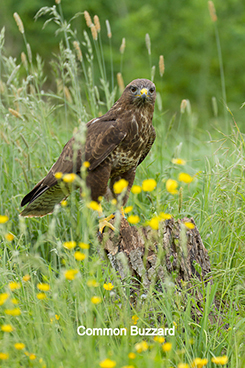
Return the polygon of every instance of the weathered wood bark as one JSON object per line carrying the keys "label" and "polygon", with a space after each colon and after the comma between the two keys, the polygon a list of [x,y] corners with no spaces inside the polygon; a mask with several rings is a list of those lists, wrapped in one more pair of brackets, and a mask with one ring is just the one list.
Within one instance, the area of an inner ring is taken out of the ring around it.
{"label": "weathered wood bark", "polygon": [[[131,289],[135,292],[140,291],[146,292],[153,283],[154,288],[161,289],[163,284],[172,276],[172,279],[181,289],[183,285],[191,287],[197,299],[202,300],[201,292],[197,289],[193,288],[193,280],[213,281],[207,276],[211,270],[208,253],[204,246],[200,235],[193,218],[178,220],[171,219],[161,223],[158,231],[153,230],[149,227],[143,227],[138,229],[134,226],[129,225],[126,219],[122,218],[120,224],[120,229],[118,233],[114,232],[109,229],[103,236],[101,240],[103,246],[112,265],[123,281],[128,276],[133,276],[134,284]],[[195,225],[194,229],[187,229],[183,222],[191,222]],[[115,223],[115,218],[110,222]],[[118,223],[115,227],[119,227]]]}

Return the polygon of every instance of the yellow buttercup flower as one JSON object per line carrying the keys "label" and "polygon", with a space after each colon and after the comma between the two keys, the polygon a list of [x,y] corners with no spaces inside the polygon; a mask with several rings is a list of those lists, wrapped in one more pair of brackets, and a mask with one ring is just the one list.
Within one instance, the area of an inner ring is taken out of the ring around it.
{"label": "yellow buttercup flower", "polygon": [[172,179],[168,179],[166,182],[166,188],[169,193],[173,194],[177,194],[178,193],[177,186],[178,188],[178,184],[177,181]]}
{"label": "yellow buttercup flower", "polygon": [[119,194],[123,192],[122,191],[128,187],[128,181],[127,181],[124,179],[120,179],[120,180],[115,183],[114,182],[113,189],[115,194]]}
{"label": "yellow buttercup flower", "polygon": [[189,229],[194,229],[195,227],[195,225],[191,222],[184,222],[185,227]]}
{"label": "yellow buttercup flower", "polygon": [[142,190],[142,188],[138,185],[133,185],[131,189],[131,192],[134,194],[139,194]]}
{"label": "yellow buttercup flower", "polygon": [[22,279],[25,283],[26,282],[30,280],[31,278],[32,277],[28,274],[27,274],[23,276]]}
{"label": "yellow buttercup flower", "polygon": [[7,293],[4,293],[0,294],[0,306],[4,304],[8,298],[9,296],[9,294]]}
{"label": "yellow buttercup flower", "polygon": [[39,292],[41,293],[37,293],[36,296],[39,300],[43,300],[47,298],[47,295],[43,292]]}
{"label": "yellow buttercup flower", "polygon": [[162,345],[162,348],[164,352],[169,352],[172,348],[172,343],[166,342],[166,343]]}
{"label": "yellow buttercup flower", "polygon": [[4,215],[0,215],[0,224],[2,224],[6,223],[9,219],[9,217]]}
{"label": "yellow buttercup flower", "polygon": [[0,360],[5,360],[9,359],[9,354],[7,353],[0,352]]}
{"label": "yellow buttercup flower", "polygon": [[86,257],[86,254],[83,253],[79,251],[76,251],[74,254],[75,259],[79,261],[83,261]]}
{"label": "yellow buttercup flower", "polygon": [[14,345],[15,349],[19,350],[23,350],[25,348],[25,344],[23,343],[15,343]]}
{"label": "yellow buttercup flower", "polygon": [[142,190],[145,191],[149,191],[149,192],[154,190],[156,188],[157,184],[155,180],[153,179],[147,179],[143,181],[142,186]]}
{"label": "yellow buttercup flower", "polygon": [[14,235],[10,233],[6,233],[8,234],[5,234],[5,239],[8,241],[12,241],[14,239]]}
{"label": "yellow buttercup flower", "polygon": [[203,359],[199,358],[195,358],[192,363],[191,366],[193,368],[201,368],[205,366],[206,364],[207,366],[208,361],[209,360],[205,358]]}
{"label": "yellow buttercup flower", "polygon": [[57,180],[58,178],[58,180],[62,178],[63,174],[62,172],[56,172],[54,175]]}
{"label": "yellow buttercup flower", "polygon": [[21,315],[21,310],[18,308],[15,308],[11,309],[7,309],[3,312],[5,312],[5,314],[12,316],[17,316]]}
{"label": "yellow buttercup flower", "polygon": [[111,360],[107,358],[107,359],[104,360],[99,363],[100,367],[103,368],[114,368],[116,365],[116,361]]}
{"label": "yellow buttercup flower", "polygon": [[147,350],[148,348],[148,343],[146,341],[142,341],[142,342],[136,344],[135,347],[136,351],[139,353],[140,353]]}
{"label": "yellow buttercup flower", "polygon": [[128,213],[133,210],[133,206],[128,206],[124,208],[124,212],[125,214]]}
{"label": "yellow buttercup flower", "polygon": [[157,217],[153,217],[148,223],[150,227],[154,230],[158,230],[159,228],[159,219]]}
{"label": "yellow buttercup flower", "polygon": [[18,289],[22,288],[21,287],[21,284],[18,282],[12,281],[14,282],[10,282],[8,285],[9,289],[12,291]]}
{"label": "yellow buttercup flower", "polygon": [[90,163],[88,161],[84,161],[83,163],[83,167],[88,168],[90,167]]}
{"label": "yellow buttercup flower", "polygon": [[103,286],[104,289],[108,291],[111,291],[114,287],[115,286],[111,283],[105,283]]}
{"label": "yellow buttercup flower", "polygon": [[93,296],[91,299],[91,301],[93,304],[97,304],[101,303],[102,300],[101,297],[97,296]]}
{"label": "yellow buttercup flower", "polygon": [[90,248],[89,244],[81,242],[79,242],[78,245],[81,249],[89,249]]}
{"label": "yellow buttercup flower", "polygon": [[188,184],[192,182],[193,180],[193,176],[192,178],[189,174],[185,173],[180,173],[178,177],[179,182],[180,181]]}
{"label": "yellow buttercup flower", "polygon": [[211,361],[215,364],[223,365],[227,364],[228,360],[228,358],[225,354],[224,356],[220,356],[211,358]]}
{"label": "yellow buttercup flower", "polygon": [[99,285],[99,284],[96,280],[92,279],[87,281],[87,286],[92,287],[98,287]]}
{"label": "yellow buttercup flower", "polygon": [[174,164],[181,165],[185,165],[186,163],[186,161],[182,159],[178,158],[174,158],[170,161]]}
{"label": "yellow buttercup flower", "polygon": [[11,301],[11,303],[15,305],[19,304],[19,302],[16,298],[12,298]]}
{"label": "yellow buttercup flower", "polygon": [[71,270],[67,270],[64,275],[67,280],[74,280],[75,277],[78,272],[78,270],[76,269],[69,269]]}
{"label": "yellow buttercup flower", "polygon": [[35,360],[36,359],[36,355],[34,353],[30,353],[29,356],[30,361],[31,360]]}
{"label": "yellow buttercup flower", "polygon": [[139,317],[137,315],[133,315],[132,318],[133,324],[136,325],[138,320],[139,320]]}
{"label": "yellow buttercup flower", "polygon": [[95,201],[91,201],[91,202],[87,204],[87,207],[93,210],[100,211],[101,211],[101,205]]}
{"label": "yellow buttercup flower", "polygon": [[128,218],[128,222],[130,222],[132,224],[136,224],[141,221],[140,220],[140,219],[138,215],[130,215]]}
{"label": "yellow buttercup flower", "polygon": [[38,282],[37,287],[40,291],[49,291],[50,289],[50,285],[46,283],[39,283]]}
{"label": "yellow buttercup flower", "polygon": [[129,359],[135,359],[136,358],[136,354],[132,352],[131,351],[128,355]]}
{"label": "yellow buttercup flower", "polygon": [[178,368],[189,368],[189,364],[185,363],[179,363],[177,367]]}
{"label": "yellow buttercup flower", "polygon": [[1,330],[4,332],[11,332],[15,329],[9,324],[6,324],[1,326]]}
{"label": "yellow buttercup flower", "polygon": [[75,248],[76,244],[76,242],[74,241],[66,241],[68,242],[64,242],[63,245],[65,248],[70,250],[74,248]]}
{"label": "yellow buttercup flower", "polygon": [[66,207],[68,203],[66,200],[62,200],[60,203],[62,207]]}
{"label": "yellow buttercup flower", "polygon": [[75,181],[76,177],[76,174],[75,173],[71,173],[69,174],[65,174],[63,177],[63,181],[67,183],[71,183]]}
{"label": "yellow buttercup flower", "polygon": [[161,336],[155,336],[153,340],[162,344],[165,342],[165,338]]}
{"label": "yellow buttercup flower", "polygon": [[168,214],[169,213],[160,212],[159,217],[161,220],[167,220],[172,218],[172,215]]}

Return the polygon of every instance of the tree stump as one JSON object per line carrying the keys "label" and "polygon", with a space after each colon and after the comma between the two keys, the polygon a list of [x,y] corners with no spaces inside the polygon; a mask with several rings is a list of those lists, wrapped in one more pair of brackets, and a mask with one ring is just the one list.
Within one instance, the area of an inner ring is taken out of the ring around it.
{"label": "tree stump", "polygon": [[[152,284],[157,290],[161,290],[162,286],[166,280],[172,279],[180,290],[184,285],[188,287],[188,285],[199,301],[203,298],[202,294],[198,288],[193,288],[193,280],[201,280],[205,283],[209,281],[212,285],[212,280],[208,275],[211,269],[208,253],[204,246],[200,235],[193,218],[190,219],[186,218],[179,220],[170,219],[160,223],[160,230],[152,230],[149,226],[138,228],[130,225],[125,218],[121,218],[119,232],[114,232],[109,229],[100,239],[103,247],[106,252],[112,266],[120,276],[122,281],[131,275],[132,290],[132,294],[146,293]],[[183,222],[190,222],[196,226],[192,229],[187,229]],[[115,218],[110,221],[118,228],[119,226]]]}

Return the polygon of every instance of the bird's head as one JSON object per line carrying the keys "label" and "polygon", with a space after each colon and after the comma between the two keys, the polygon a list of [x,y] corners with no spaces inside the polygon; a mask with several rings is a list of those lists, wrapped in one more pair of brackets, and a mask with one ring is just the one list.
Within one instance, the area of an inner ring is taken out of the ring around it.
{"label": "bird's head", "polygon": [[147,79],[135,79],[137,80],[133,80],[130,84],[128,84],[123,93],[121,97],[122,99],[127,101],[127,104],[139,106],[149,106],[149,105],[154,107],[154,105],[156,97],[156,89],[154,83]]}

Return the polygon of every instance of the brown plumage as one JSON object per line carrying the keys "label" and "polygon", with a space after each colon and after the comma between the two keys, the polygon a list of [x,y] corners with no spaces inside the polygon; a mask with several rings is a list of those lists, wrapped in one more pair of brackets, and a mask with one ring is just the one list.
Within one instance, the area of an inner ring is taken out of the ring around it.
{"label": "brown plumage", "polygon": [[99,202],[99,198],[105,195],[108,190],[108,183],[110,179],[109,187],[115,198],[116,196],[113,190],[113,186],[115,182],[123,178],[128,181],[128,187],[122,205],[125,205],[135,177],[136,168],[145,158],[149,152],[156,136],[155,130],[152,125],[152,120],[156,95],[155,86],[152,82],[146,79],[136,79],[127,86],[119,99],[106,114],[98,118],[93,119],[87,123],[86,142],[84,148],[75,135],[68,141],[56,163],[52,167],[46,177],[41,180],[22,200],[21,206],[28,205],[19,215],[26,217],[43,216],[52,212],[55,205],[59,203],[70,194],[69,187],[61,184],[54,176],[56,172],[69,173],[75,173],[79,175],[81,166],[84,160],[90,163],[87,173],[86,181],[86,185],[90,188],[92,200]]}

